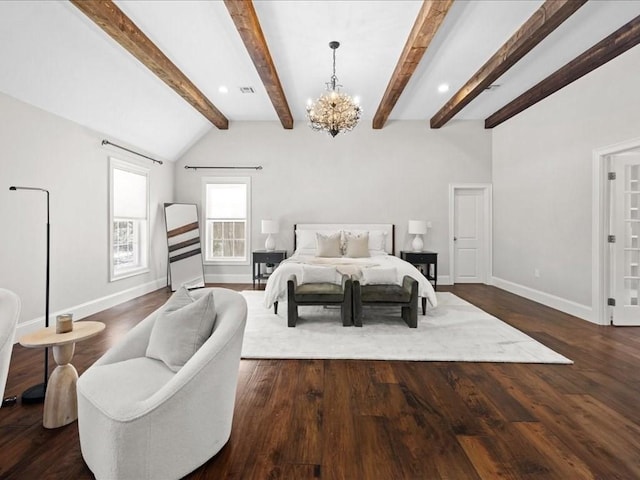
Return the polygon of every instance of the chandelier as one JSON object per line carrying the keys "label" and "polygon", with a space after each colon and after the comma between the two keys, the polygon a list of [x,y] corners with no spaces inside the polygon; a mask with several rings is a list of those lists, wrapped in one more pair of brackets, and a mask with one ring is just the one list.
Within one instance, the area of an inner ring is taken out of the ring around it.
{"label": "chandelier", "polygon": [[316,131],[327,131],[333,138],[339,133],[352,130],[357,124],[361,116],[362,111],[359,105],[357,105],[351,97],[346,94],[339,92],[340,85],[336,76],[335,61],[336,49],[339,47],[340,43],[336,41],[331,41],[328,46],[333,50],[333,73],[327,85],[327,93],[322,95],[312,104],[307,107],[307,113],[310,123],[311,128]]}

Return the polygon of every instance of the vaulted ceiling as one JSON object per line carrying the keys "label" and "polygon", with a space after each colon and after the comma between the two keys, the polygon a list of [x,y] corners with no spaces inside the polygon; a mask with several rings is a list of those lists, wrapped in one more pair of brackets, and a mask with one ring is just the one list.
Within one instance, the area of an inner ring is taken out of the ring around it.
{"label": "vaulted ceiling", "polygon": [[[450,119],[482,119],[490,128],[640,42],[640,1],[594,0],[437,0],[247,1],[236,0],[214,1],[0,1],[0,92],[109,135],[149,154],[174,161],[211,128],[230,129],[236,121],[277,121],[286,129],[305,122],[306,104],[322,93],[331,73],[331,51],[327,44],[334,39],[342,43],[336,54],[336,72],[344,92],[358,97],[364,112],[359,128],[382,128],[397,120],[422,120],[427,128],[445,128]],[[441,84],[449,85],[448,92],[438,92]],[[243,87],[250,87],[254,93],[242,93]]]}

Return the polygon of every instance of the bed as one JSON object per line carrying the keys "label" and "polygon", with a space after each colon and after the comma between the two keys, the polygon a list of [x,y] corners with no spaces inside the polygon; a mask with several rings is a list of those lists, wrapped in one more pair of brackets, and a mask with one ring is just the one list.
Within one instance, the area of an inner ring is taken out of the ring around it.
{"label": "bed", "polygon": [[[395,256],[394,224],[299,224],[294,227],[294,254],[280,263],[270,276],[266,284],[264,302],[266,308],[277,307],[277,302],[287,300],[287,281],[291,275],[296,275],[298,281],[302,281],[303,277],[312,267],[323,266],[334,266],[336,270],[336,283],[342,274],[347,274],[360,279],[365,269],[369,269],[366,274],[373,272],[384,272],[388,275],[393,272],[395,282],[401,284],[403,276],[408,275],[418,280],[418,293],[422,300],[423,315],[427,302],[433,307],[437,306],[437,299],[432,285],[422,273],[412,265]],[[340,253],[328,247],[335,246],[335,238],[340,237]],[[363,242],[367,244],[367,252],[362,252]]]}

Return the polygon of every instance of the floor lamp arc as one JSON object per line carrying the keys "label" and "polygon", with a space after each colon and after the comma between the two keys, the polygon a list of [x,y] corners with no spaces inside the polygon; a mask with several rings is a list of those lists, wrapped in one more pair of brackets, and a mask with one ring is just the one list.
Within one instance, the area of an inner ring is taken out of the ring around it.
{"label": "floor lamp arc", "polygon": [[[49,195],[49,191],[44,188],[12,186],[8,189],[12,191],[21,190],[40,191],[46,193],[46,210],[47,214],[46,231],[46,271],[45,294],[45,327],[49,327],[49,309],[50,275],[50,218]],[[22,403],[40,403],[44,401],[48,381],[49,369],[48,365],[49,355],[48,347],[44,350],[44,379],[43,383],[32,386],[23,392],[22,397]]]}

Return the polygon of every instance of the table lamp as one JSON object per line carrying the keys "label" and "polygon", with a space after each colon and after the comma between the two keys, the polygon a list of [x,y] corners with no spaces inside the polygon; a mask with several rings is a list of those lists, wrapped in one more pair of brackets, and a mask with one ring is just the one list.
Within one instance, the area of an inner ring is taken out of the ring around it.
{"label": "table lamp", "polygon": [[279,231],[278,222],[271,220],[261,220],[261,230],[263,234],[268,234],[267,238],[265,242],[265,248],[267,251],[271,251],[275,250],[275,240],[271,234],[277,234]]}
{"label": "table lamp", "polygon": [[423,249],[424,245],[422,237],[427,231],[427,224],[425,221],[417,220],[409,220],[408,231],[409,234],[415,235],[415,236],[412,242],[412,246],[413,250],[417,252]]}

